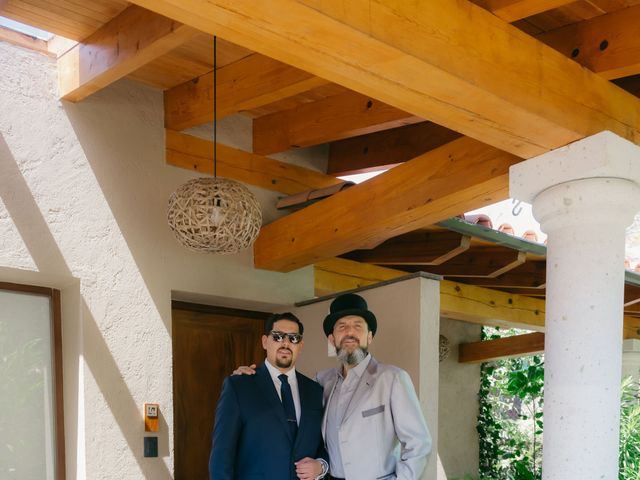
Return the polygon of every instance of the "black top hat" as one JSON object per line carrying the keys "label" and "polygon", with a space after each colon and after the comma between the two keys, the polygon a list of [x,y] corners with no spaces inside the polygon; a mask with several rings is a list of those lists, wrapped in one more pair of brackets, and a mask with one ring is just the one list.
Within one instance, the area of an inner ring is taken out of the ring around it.
{"label": "black top hat", "polygon": [[355,315],[364,318],[367,323],[369,330],[375,335],[377,328],[377,321],[375,315],[370,311],[364,298],[356,294],[351,293],[337,296],[330,305],[330,313],[325,318],[323,324],[323,328],[326,336],[332,334],[334,326],[338,319],[351,315]]}

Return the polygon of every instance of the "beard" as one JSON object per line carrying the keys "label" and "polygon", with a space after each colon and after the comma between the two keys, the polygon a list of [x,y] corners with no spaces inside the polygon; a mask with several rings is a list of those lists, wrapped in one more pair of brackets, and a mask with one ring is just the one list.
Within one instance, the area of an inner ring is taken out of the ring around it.
{"label": "beard", "polygon": [[[276,357],[276,367],[281,368],[289,368],[292,364],[293,357],[292,355],[290,356],[285,358],[281,358],[277,356]],[[285,349],[291,353],[292,353],[290,349]]]}
{"label": "beard", "polygon": [[[338,347],[336,348],[337,356],[338,360],[342,363],[347,365],[352,366],[356,365],[366,358],[369,349],[365,346],[359,346],[350,352],[343,348]],[[356,342],[360,342],[357,338],[353,337],[346,337],[341,341],[350,340],[355,340]]]}

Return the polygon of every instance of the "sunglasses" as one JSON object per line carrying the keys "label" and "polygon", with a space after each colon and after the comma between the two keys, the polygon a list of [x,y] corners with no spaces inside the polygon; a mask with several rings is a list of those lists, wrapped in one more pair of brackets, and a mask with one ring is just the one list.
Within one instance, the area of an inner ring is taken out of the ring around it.
{"label": "sunglasses", "polygon": [[302,341],[303,337],[301,334],[293,333],[286,333],[278,331],[272,331],[268,334],[273,338],[274,341],[279,342],[283,342],[285,337],[286,337],[291,344],[298,344]]}

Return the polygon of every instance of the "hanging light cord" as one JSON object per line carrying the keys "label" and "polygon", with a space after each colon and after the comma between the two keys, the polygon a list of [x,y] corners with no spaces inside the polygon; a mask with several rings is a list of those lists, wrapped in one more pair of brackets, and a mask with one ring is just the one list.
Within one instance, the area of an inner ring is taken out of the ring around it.
{"label": "hanging light cord", "polygon": [[213,69],[214,67],[213,76],[214,81],[213,90],[213,157],[213,168],[214,178],[218,177],[217,176],[217,36],[214,35],[214,62]]}

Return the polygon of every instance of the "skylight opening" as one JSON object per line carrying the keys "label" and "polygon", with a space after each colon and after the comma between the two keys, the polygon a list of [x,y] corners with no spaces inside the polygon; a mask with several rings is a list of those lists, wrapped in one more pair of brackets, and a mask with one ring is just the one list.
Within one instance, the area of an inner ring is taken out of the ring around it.
{"label": "skylight opening", "polygon": [[36,28],[32,27],[10,19],[0,16],[0,26],[32,37],[47,42],[53,38],[55,34]]}
{"label": "skylight opening", "polygon": [[363,173],[347,175],[339,176],[340,179],[353,182],[357,184],[361,183],[387,171],[388,170],[379,170],[377,171],[367,172]]}

